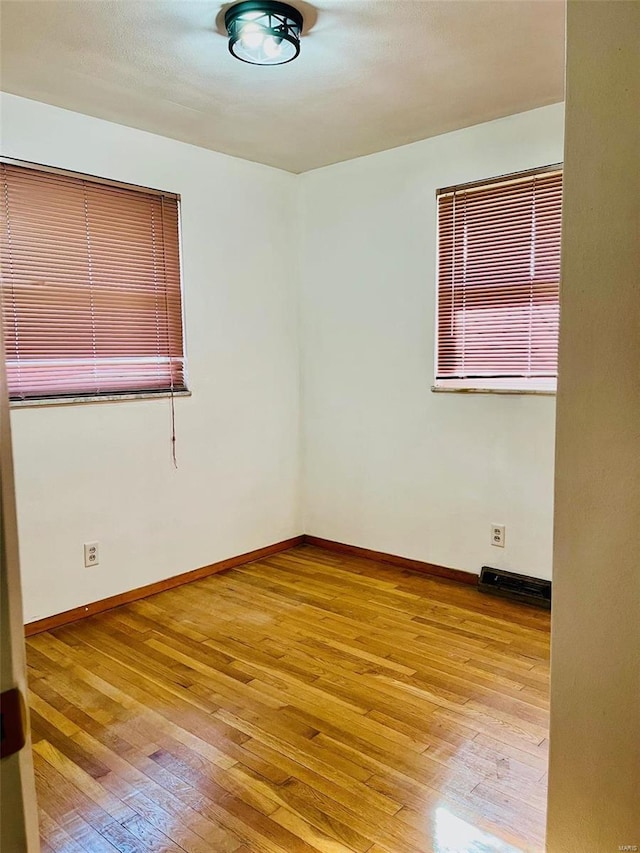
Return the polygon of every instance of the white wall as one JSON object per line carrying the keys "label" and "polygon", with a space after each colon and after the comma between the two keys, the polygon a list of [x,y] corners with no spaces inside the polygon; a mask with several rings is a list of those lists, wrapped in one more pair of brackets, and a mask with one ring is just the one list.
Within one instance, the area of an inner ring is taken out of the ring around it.
{"label": "white wall", "polygon": [[[182,243],[188,364],[193,397],[176,400],[179,469],[171,467],[168,400],[13,410],[12,414],[26,622],[291,537],[302,532],[472,571],[485,563],[550,577],[554,406],[553,397],[432,394],[435,278],[435,191],[438,187],[562,160],[563,106],[556,105],[295,177],[286,173],[10,95],[2,95],[2,154],[180,193],[182,197]],[[93,571],[83,568],[82,542],[101,542],[101,565]],[[489,546],[489,524],[506,524],[508,544],[503,551]],[[304,427],[300,430],[299,386],[304,385]],[[301,267],[291,249],[298,241]],[[299,321],[303,353],[300,377]]]}
{"label": "white wall", "polygon": [[550,853],[594,853],[635,848],[640,844],[640,418],[638,367],[640,363],[640,160],[640,123],[637,112],[640,101],[640,6],[637,2],[597,3],[570,0],[567,15],[567,97],[559,390],[558,399],[554,565],[554,606],[552,622],[550,761],[547,848]]}
{"label": "white wall", "polygon": [[[563,105],[555,105],[301,175],[301,229],[305,530],[314,535],[475,572],[484,564],[549,578],[551,573],[554,415],[554,397],[433,393],[436,224],[436,188],[562,161]],[[502,550],[489,545],[491,523],[506,524],[506,547]]]}
{"label": "white wall", "polygon": [[[128,128],[4,94],[2,98],[2,154],[175,192],[182,194],[182,250],[188,365],[192,397],[176,400],[178,470],[173,469],[170,453],[170,401],[158,400],[14,410],[12,415],[25,617],[27,622],[300,534],[298,419],[299,389],[295,268],[289,267],[295,185],[292,175]],[[83,568],[83,541],[101,542],[101,565],[92,570]]]}

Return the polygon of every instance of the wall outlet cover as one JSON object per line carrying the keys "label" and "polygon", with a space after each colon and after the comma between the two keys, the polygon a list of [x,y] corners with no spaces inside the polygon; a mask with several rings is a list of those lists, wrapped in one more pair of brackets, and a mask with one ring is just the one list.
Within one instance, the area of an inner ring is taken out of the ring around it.
{"label": "wall outlet cover", "polygon": [[505,525],[491,525],[491,544],[497,547],[505,547]]}
{"label": "wall outlet cover", "polygon": [[84,543],[84,563],[85,567],[91,567],[99,564],[99,543],[95,542]]}

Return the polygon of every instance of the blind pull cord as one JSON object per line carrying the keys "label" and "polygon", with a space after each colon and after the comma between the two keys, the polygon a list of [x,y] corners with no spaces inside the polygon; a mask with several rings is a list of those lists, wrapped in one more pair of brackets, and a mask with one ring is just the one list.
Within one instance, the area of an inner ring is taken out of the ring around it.
{"label": "blind pull cord", "polygon": [[164,279],[165,313],[167,345],[169,360],[170,384],[171,426],[171,438],[172,458],[174,469],[178,469],[176,446],[176,430],[175,407],[174,381],[172,353],[170,335],[169,306],[167,282],[168,282],[166,263],[166,252],[164,243],[165,233],[164,196],[161,196],[161,216],[162,234],[163,238],[162,243],[162,252]]}

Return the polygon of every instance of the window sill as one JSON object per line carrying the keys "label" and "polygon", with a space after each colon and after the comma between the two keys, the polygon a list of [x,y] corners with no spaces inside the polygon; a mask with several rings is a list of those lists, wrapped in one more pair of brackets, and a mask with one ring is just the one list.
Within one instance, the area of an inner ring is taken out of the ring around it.
{"label": "window sill", "polygon": [[494,385],[490,383],[470,383],[468,384],[446,384],[448,385],[439,384],[431,386],[431,391],[439,393],[461,393],[515,395],[556,396],[556,391],[554,388],[546,387],[515,388],[506,386]]}
{"label": "window sill", "polygon": [[[125,393],[95,396],[62,397],[20,400],[10,400],[10,409],[34,408],[39,407],[60,406],[122,402],[141,400],[167,399],[172,397],[170,390],[161,392],[153,392]],[[192,392],[187,389],[173,392],[173,397],[190,397]]]}

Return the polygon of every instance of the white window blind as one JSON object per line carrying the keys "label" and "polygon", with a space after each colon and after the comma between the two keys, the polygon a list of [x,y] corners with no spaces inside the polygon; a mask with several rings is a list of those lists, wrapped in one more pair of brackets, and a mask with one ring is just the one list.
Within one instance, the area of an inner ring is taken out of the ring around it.
{"label": "white window blind", "polygon": [[554,390],[557,371],[561,226],[562,170],[558,167],[440,191],[438,195],[438,301],[436,387],[482,387],[521,390]]}

